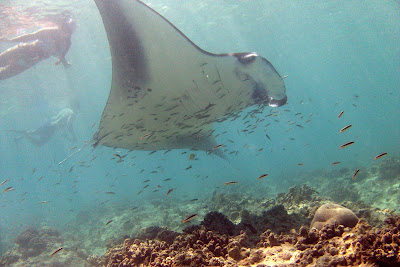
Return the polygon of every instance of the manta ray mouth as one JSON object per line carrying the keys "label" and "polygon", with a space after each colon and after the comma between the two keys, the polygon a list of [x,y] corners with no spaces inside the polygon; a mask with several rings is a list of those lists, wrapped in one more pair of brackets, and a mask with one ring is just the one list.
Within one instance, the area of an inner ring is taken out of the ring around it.
{"label": "manta ray mouth", "polygon": [[252,97],[257,104],[263,104],[267,105],[271,107],[278,107],[284,105],[287,101],[287,96],[285,95],[282,99],[278,100],[274,99],[273,97],[269,96],[267,92],[264,88],[260,83],[256,83],[253,92]]}
{"label": "manta ray mouth", "polygon": [[287,96],[285,94],[284,98],[283,98],[280,100],[273,99],[272,97],[269,97],[267,104],[271,107],[279,107],[285,104],[286,104],[287,100]]}

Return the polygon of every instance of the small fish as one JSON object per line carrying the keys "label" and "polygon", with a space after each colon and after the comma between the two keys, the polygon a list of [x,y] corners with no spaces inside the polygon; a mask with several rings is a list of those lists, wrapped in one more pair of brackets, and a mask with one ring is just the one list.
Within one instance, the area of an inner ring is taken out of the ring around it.
{"label": "small fish", "polygon": [[63,247],[60,247],[60,248],[53,252],[50,256],[52,257],[53,256],[62,250],[63,250]]}
{"label": "small fish", "polygon": [[138,207],[134,207],[130,209],[132,211],[138,209]]}
{"label": "small fish", "polygon": [[256,179],[259,180],[260,180],[267,177],[269,174],[263,174]]}
{"label": "small fish", "polygon": [[192,168],[192,165],[191,165],[186,168],[184,169],[187,170],[188,170]]}
{"label": "small fish", "polygon": [[374,160],[376,160],[385,156],[389,153],[385,152],[383,153],[382,153],[374,157]]}
{"label": "small fish", "polygon": [[12,179],[7,179],[5,180],[0,183],[0,187],[7,182],[11,180]]}
{"label": "small fish", "polygon": [[152,133],[147,133],[149,134],[146,134],[139,138],[141,139],[141,140],[146,138],[146,139],[152,135]]}
{"label": "small fish", "polygon": [[305,164],[303,163],[298,163],[298,166],[303,166]]}
{"label": "small fish", "polygon": [[189,160],[194,160],[196,156],[195,154],[191,153],[188,157]]}
{"label": "small fish", "polygon": [[142,189],[136,194],[138,195],[142,193],[143,191],[143,189]]}
{"label": "small fish", "polygon": [[36,168],[33,168],[32,170],[32,174],[36,172]]}
{"label": "small fish", "polygon": [[72,146],[74,147],[69,148],[69,152],[70,151],[77,148],[77,146]]}
{"label": "small fish", "polygon": [[337,165],[341,163],[342,162],[335,162],[331,163],[331,165]]}
{"label": "small fish", "polygon": [[224,146],[223,144],[220,144],[215,146],[211,149],[215,150]]}
{"label": "small fish", "polygon": [[190,202],[197,201],[199,199],[195,198],[193,199],[191,199]]}
{"label": "small fish", "polygon": [[122,156],[118,154],[113,154],[113,156],[118,157],[120,159],[122,159]]}
{"label": "small fish", "polygon": [[48,204],[50,202],[48,201],[42,201],[37,204]]}
{"label": "small fish", "polygon": [[342,133],[352,127],[352,125],[348,125],[344,127],[338,132],[341,133]]}
{"label": "small fish", "polygon": [[340,149],[354,144],[354,143],[355,142],[351,141],[349,142],[348,142],[340,146]]}
{"label": "small fish", "polygon": [[188,222],[197,216],[199,215],[197,214],[193,214],[187,217],[183,220],[182,219],[182,223],[187,223]]}
{"label": "small fish", "polygon": [[282,75],[282,79],[284,79],[288,78],[288,75],[284,75],[283,77]]}
{"label": "small fish", "polygon": [[113,223],[113,220],[109,220],[106,224],[105,222],[105,226],[109,225],[112,221]]}
{"label": "small fish", "polygon": [[44,176],[42,176],[37,180],[40,181],[42,180]]}
{"label": "small fish", "polygon": [[5,193],[10,192],[16,189],[11,186],[9,187],[8,187],[4,190],[2,191]]}
{"label": "small fish", "polygon": [[268,134],[265,134],[268,139],[271,140],[271,139]]}
{"label": "small fish", "polygon": [[354,180],[356,176],[359,172],[361,170],[357,169],[353,175],[352,178],[352,180]]}
{"label": "small fish", "polygon": [[235,181],[229,181],[231,182],[226,182],[222,184],[224,185],[231,185],[239,183]]}
{"label": "small fish", "polygon": [[149,188],[149,184],[148,184],[144,186],[143,189],[147,188],[148,186]]}
{"label": "small fish", "polygon": [[167,196],[175,189],[169,189],[166,194]]}
{"label": "small fish", "polygon": [[74,164],[69,170],[68,172],[70,173],[74,168]]}
{"label": "small fish", "polygon": [[109,191],[110,192],[105,192],[105,194],[115,195],[115,192]]}
{"label": "small fish", "polygon": [[337,117],[338,119],[343,115],[344,111],[341,111]]}
{"label": "small fish", "polygon": [[168,178],[164,179],[164,181],[170,181],[171,179],[172,178]]}

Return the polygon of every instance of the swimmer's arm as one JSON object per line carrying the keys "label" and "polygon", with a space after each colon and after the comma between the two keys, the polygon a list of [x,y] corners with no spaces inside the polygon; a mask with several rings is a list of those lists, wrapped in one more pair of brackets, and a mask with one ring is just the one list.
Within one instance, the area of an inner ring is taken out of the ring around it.
{"label": "swimmer's arm", "polygon": [[57,33],[58,29],[59,28],[44,28],[35,32],[15,37],[16,38],[8,39],[3,38],[0,40],[7,42],[27,42],[37,40],[41,40],[44,38],[48,37],[48,35],[52,35]]}
{"label": "swimmer's arm", "polygon": [[59,59],[55,64],[55,65],[59,65],[61,62],[65,68],[68,68],[72,65],[68,62],[67,61],[64,56],[60,57]]}
{"label": "swimmer's arm", "polygon": [[66,47],[62,53],[62,54],[59,58],[59,59],[55,64],[55,65],[59,65],[61,62],[65,68],[69,68],[71,65],[66,59],[65,57],[71,45],[71,41],[70,38],[67,42],[67,46]]}

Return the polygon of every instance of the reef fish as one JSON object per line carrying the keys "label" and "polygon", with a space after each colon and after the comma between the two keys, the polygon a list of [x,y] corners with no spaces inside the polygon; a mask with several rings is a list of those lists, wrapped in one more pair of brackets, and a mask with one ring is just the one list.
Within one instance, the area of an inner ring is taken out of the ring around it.
{"label": "reef fish", "polygon": [[338,132],[341,133],[342,133],[352,127],[352,125],[348,125],[344,127]]}
{"label": "reef fish", "polygon": [[59,248],[53,252],[50,256],[52,257],[53,256],[65,248],[61,247]]}
{"label": "reef fish", "polygon": [[235,181],[231,181],[223,183],[223,185],[231,185],[239,183]]}
{"label": "reef fish", "polygon": [[253,105],[278,107],[285,104],[287,100],[285,85],[281,76],[270,62],[255,52],[240,53],[213,54],[202,49],[195,44],[171,23],[140,0],[95,0],[107,34],[112,60],[112,72],[111,91],[102,115],[98,130],[94,137],[94,147],[101,145],[136,150],[145,150],[194,149],[210,152],[223,157],[223,151],[212,149],[217,145],[213,133],[213,123],[233,116],[244,109]]}
{"label": "reef fish", "polygon": [[182,222],[183,223],[187,223],[188,222],[197,216],[199,215],[197,214],[193,214],[185,218]]}
{"label": "reef fish", "polygon": [[355,143],[353,141],[349,141],[351,142],[348,142],[340,146],[340,148],[344,148],[352,145]]}
{"label": "reef fish", "polygon": [[376,160],[385,156],[389,153],[385,152],[383,153],[382,153],[374,157],[374,160]]}
{"label": "reef fish", "polygon": [[5,193],[10,192],[14,190],[15,190],[15,188],[11,186],[9,187],[8,187],[4,190],[2,191]]}
{"label": "reef fish", "polygon": [[9,179],[7,179],[5,180],[0,183],[0,187],[4,184],[8,182],[9,181],[11,180]]}
{"label": "reef fish", "polygon": [[357,175],[358,174],[360,170],[358,168],[353,175],[352,178],[353,181]]}
{"label": "reef fish", "polygon": [[264,174],[260,176],[256,179],[259,180],[260,180],[267,177],[268,175],[269,174]]}

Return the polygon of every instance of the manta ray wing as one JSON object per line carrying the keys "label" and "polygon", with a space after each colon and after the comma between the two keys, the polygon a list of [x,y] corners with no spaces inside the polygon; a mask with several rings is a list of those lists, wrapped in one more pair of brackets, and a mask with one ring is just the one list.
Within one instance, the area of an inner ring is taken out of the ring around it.
{"label": "manta ray wing", "polygon": [[112,147],[140,150],[180,149],[185,148],[212,151],[212,147],[216,145],[213,135],[213,123],[239,112],[249,106],[261,103],[280,106],[286,102],[285,88],[282,78],[268,61],[255,53],[212,54],[203,50],[197,46],[167,20],[142,2],[135,0],[95,0],[101,15],[108,39],[112,58],[112,74],[111,91],[100,121],[99,130],[95,136],[95,146],[99,144]]}

